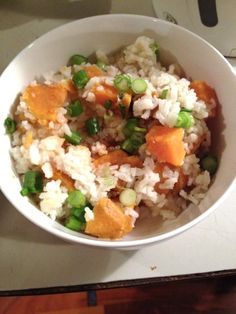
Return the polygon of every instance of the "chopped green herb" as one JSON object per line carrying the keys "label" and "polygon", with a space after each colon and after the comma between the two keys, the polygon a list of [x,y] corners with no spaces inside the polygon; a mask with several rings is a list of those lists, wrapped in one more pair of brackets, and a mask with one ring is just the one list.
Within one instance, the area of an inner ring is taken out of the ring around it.
{"label": "chopped green herb", "polygon": [[12,119],[9,117],[7,117],[4,122],[4,126],[7,134],[11,134],[15,132],[16,130],[16,122]]}
{"label": "chopped green herb", "polygon": [[75,85],[78,89],[84,88],[87,83],[89,80],[89,78],[85,70],[81,70],[75,73],[74,74],[72,79]]}
{"label": "chopped green herb", "polygon": [[107,110],[111,109],[112,105],[112,101],[111,100],[107,100],[104,102],[104,106]]}
{"label": "chopped green herb", "polygon": [[132,135],[121,144],[121,148],[125,151],[131,154],[134,153],[136,153],[140,146],[145,142],[145,138],[143,134],[141,133],[133,133]]}
{"label": "chopped green herb", "polygon": [[84,207],[76,208],[78,207],[72,207],[71,210],[71,214],[76,217],[79,221],[84,222],[85,222],[85,216],[84,218],[85,212]]}
{"label": "chopped green herb", "polygon": [[188,112],[184,110],[184,111],[181,110],[178,115],[177,121],[175,127],[188,129],[189,128],[194,124],[194,119],[192,115]]}
{"label": "chopped green herb", "polygon": [[118,74],[120,75],[116,75],[116,77],[114,79],[114,85],[119,91],[119,92],[123,93],[129,90],[131,85],[131,79],[128,75],[122,74]]}
{"label": "chopped green herb", "polygon": [[127,188],[125,189],[120,193],[119,198],[120,201],[123,206],[133,206],[135,205],[137,196],[135,191],[133,189]]}
{"label": "chopped green herb", "polygon": [[211,155],[206,155],[208,156],[203,157],[200,162],[200,164],[202,168],[202,169],[207,170],[212,176],[215,173],[218,167],[218,162],[216,157]]}
{"label": "chopped green herb", "polygon": [[100,130],[100,126],[97,118],[95,117],[90,119],[85,122],[86,128],[89,135],[96,135]]}
{"label": "chopped green herb", "polygon": [[164,89],[164,91],[163,89],[159,97],[159,98],[164,99],[168,98],[167,97],[168,91],[168,89]]}
{"label": "chopped green herb", "polygon": [[127,122],[123,129],[123,132],[126,137],[129,137],[133,134],[131,133],[137,132],[146,133],[146,129],[144,128],[142,128],[138,127],[139,119],[137,118],[129,118]]}
{"label": "chopped green herb", "polygon": [[38,171],[32,171],[32,170],[25,173],[23,183],[23,187],[20,193],[21,193],[22,196],[27,196],[30,194],[41,193],[43,190],[43,178],[42,174]]}
{"label": "chopped green herb", "polygon": [[107,67],[106,63],[102,62],[104,61],[99,60],[96,62],[97,68],[98,66],[101,70],[106,71],[106,65]]}
{"label": "chopped green herb", "polygon": [[126,106],[123,104],[119,104],[119,108],[122,118],[125,118],[126,114]]}
{"label": "chopped green herb", "polygon": [[82,207],[83,209],[86,205],[86,198],[82,192],[78,190],[70,191],[67,199],[68,204],[72,207],[80,208]]}
{"label": "chopped green herb", "polygon": [[156,58],[158,61],[160,57],[160,52],[159,47],[155,41],[154,43],[152,43],[148,46],[153,50],[154,54],[155,52]]}
{"label": "chopped green herb", "polygon": [[69,63],[71,65],[77,65],[86,64],[88,62],[88,58],[84,56],[79,54],[74,54],[76,55],[71,56]]}
{"label": "chopped green herb", "polygon": [[137,78],[132,81],[131,86],[132,91],[136,94],[141,94],[145,93],[145,90],[146,92],[148,86],[146,81],[144,79],[140,78]]}
{"label": "chopped green herb", "polygon": [[68,105],[67,109],[67,113],[72,117],[78,117],[84,110],[82,105],[80,101],[79,100],[75,100],[73,101]]}
{"label": "chopped green herb", "polygon": [[66,140],[70,143],[74,145],[79,145],[81,143],[82,139],[82,137],[80,133],[79,132],[71,131],[71,135],[67,135],[65,134],[64,136]]}
{"label": "chopped green herb", "polygon": [[80,221],[75,217],[73,216],[71,216],[67,218],[65,223],[65,227],[67,227],[69,229],[76,231],[83,231],[85,228],[85,223]]}

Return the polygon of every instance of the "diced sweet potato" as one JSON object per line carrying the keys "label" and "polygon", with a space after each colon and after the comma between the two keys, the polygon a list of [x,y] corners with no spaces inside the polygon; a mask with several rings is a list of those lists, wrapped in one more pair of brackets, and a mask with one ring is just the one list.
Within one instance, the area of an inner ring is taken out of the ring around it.
{"label": "diced sweet potato", "polygon": [[121,207],[114,202],[108,198],[101,198],[97,203],[93,210],[94,216],[94,220],[91,220],[86,223],[85,233],[101,238],[114,239],[118,239],[122,237],[128,233],[132,230],[132,218],[124,214]]}
{"label": "diced sweet potato", "polygon": [[64,81],[60,84],[67,90],[68,94],[68,96],[70,100],[74,100],[78,98],[78,90],[75,86],[72,80],[66,80],[68,81]]}
{"label": "diced sweet potato", "polygon": [[115,165],[130,164],[132,168],[133,167],[137,167],[141,168],[143,165],[143,164],[141,160],[138,156],[129,156],[128,154],[121,150],[116,150],[111,152],[110,152],[106,155],[104,155],[94,160],[94,166],[97,167],[105,163],[110,163],[111,165]]}
{"label": "diced sweet potato", "polygon": [[123,157],[122,164],[128,164],[132,167],[142,168],[143,166],[143,161],[137,156],[128,156],[124,158]]}
{"label": "diced sweet potato", "polygon": [[27,131],[24,137],[23,138],[23,144],[24,148],[28,149],[31,144],[32,144],[33,140],[33,135],[32,131]]}
{"label": "diced sweet potato", "polygon": [[23,94],[23,99],[26,103],[28,107],[30,112],[39,120],[50,121],[56,121],[57,109],[62,106],[66,100],[67,96],[67,91],[63,86],[59,85],[44,85],[38,84],[36,85],[29,85],[26,89]]}
{"label": "diced sweet potato", "polygon": [[98,76],[103,76],[104,74],[104,72],[99,68],[95,65],[90,65],[92,66],[86,66],[85,65],[84,70],[88,76],[90,78]]}
{"label": "diced sweet potato", "polygon": [[113,86],[105,85],[107,84],[103,84],[101,85],[97,85],[93,87],[91,91],[94,93],[96,101],[96,103],[103,105],[107,101],[112,101],[112,103],[116,103],[117,102],[118,94],[117,90]]}
{"label": "diced sweet potato", "polygon": [[[155,185],[155,191],[159,193],[160,194],[167,194],[170,192],[175,194],[179,193],[179,191],[185,187],[187,183],[187,176],[183,174],[183,172],[181,168],[180,167],[176,167],[166,163],[157,163],[155,167],[154,171],[159,174],[160,177],[160,181]],[[177,171],[179,174],[178,180],[174,185],[173,189],[164,189],[160,187],[163,182],[168,178],[166,178],[163,177],[163,171],[166,166],[171,170],[173,171]]]}
{"label": "diced sweet potato", "polygon": [[206,104],[207,105],[211,107],[210,113],[209,117],[213,117],[217,114],[216,113],[217,106],[219,103],[215,90],[203,81],[199,80],[195,80],[191,82],[190,87],[190,88],[194,89],[195,92],[198,98],[204,101]]}
{"label": "diced sweet potato", "polygon": [[54,168],[53,171],[53,179],[56,180],[61,180],[61,184],[66,187],[69,192],[75,190],[74,184],[74,180],[71,178],[66,174]]}
{"label": "diced sweet potato", "polygon": [[147,145],[147,149],[151,155],[152,155],[160,162],[167,162],[175,166],[181,166],[183,163],[185,155],[184,143],[183,142],[184,130],[181,128],[171,128],[163,126],[153,126],[147,134],[146,137]]}

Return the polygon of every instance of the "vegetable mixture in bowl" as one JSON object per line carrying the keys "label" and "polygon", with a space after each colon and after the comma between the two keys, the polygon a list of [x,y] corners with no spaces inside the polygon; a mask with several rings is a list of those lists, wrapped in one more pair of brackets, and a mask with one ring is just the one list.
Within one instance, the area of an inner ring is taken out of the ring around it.
{"label": "vegetable mixture in bowl", "polygon": [[165,220],[174,218],[192,203],[197,204],[203,199],[211,182],[211,177],[217,169],[217,158],[211,155],[211,135],[208,126],[208,121],[216,116],[218,100],[215,91],[205,81],[190,81],[181,74],[178,66],[170,65],[165,67],[160,63],[161,58],[158,45],[153,39],[141,35],[133,44],[108,57],[99,49],[92,58],[78,54],[72,56],[67,66],[63,66],[55,73],[48,73],[25,88],[14,110],[13,116],[5,120],[6,132],[10,134],[12,146],[11,153],[16,171],[22,179],[21,197],[30,197],[46,215],[60,222],[67,228],[101,238],[118,239],[131,232],[135,226],[136,220],[148,215],[161,217]]}

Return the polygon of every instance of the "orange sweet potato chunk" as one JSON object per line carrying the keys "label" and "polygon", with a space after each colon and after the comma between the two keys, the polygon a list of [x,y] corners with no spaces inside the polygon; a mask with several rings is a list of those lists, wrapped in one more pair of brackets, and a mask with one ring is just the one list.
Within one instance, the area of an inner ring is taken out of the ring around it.
{"label": "orange sweet potato chunk", "polygon": [[157,161],[170,163],[172,165],[177,166],[181,166],[183,163],[185,155],[184,143],[183,142],[184,130],[181,128],[171,128],[164,126],[153,126],[147,134],[146,136],[147,146],[147,151],[157,159]]}
{"label": "orange sweet potato chunk", "polygon": [[137,156],[129,156],[128,154],[121,150],[115,150],[111,152],[110,152],[106,155],[100,157],[94,160],[94,166],[97,167],[105,163],[110,163],[111,165],[115,165],[130,164],[132,168],[133,167],[137,167],[141,168],[143,165],[143,163],[141,159]]}
{"label": "orange sweet potato chunk", "polygon": [[67,188],[70,193],[72,191],[75,190],[74,185],[74,180],[71,178],[66,174],[54,168],[53,171],[53,179],[56,180],[61,180],[61,184]]}
{"label": "orange sweet potato chunk", "polygon": [[88,76],[90,78],[98,76],[103,76],[104,74],[104,72],[99,68],[95,65],[90,65],[92,66],[88,66],[84,67],[84,70]]}
{"label": "orange sweet potato chunk", "polygon": [[[174,193],[174,194],[178,194],[180,190],[184,188],[186,186],[187,182],[187,176],[185,175],[184,174],[181,168],[182,167],[176,167],[166,163],[157,163],[155,167],[154,172],[158,173],[160,177],[160,181],[155,185],[155,191],[159,193],[160,194],[168,194],[170,191]],[[173,171],[177,171],[179,174],[178,180],[175,184],[173,188],[174,189],[163,189],[159,186],[167,179],[163,177],[163,173],[164,169],[165,165]]]}
{"label": "orange sweet potato chunk", "polygon": [[210,86],[203,81],[199,80],[195,80],[191,82],[190,87],[190,88],[194,89],[195,92],[198,98],[202,100],[207,104],[205,105],[216,105],[212,110],[211,108],[211,112],[210,116],[213,117],[216,115],[216,110],[217,106],[219,103],[215,90]]}
{"label": "orange sweet potato chunk", "polygon": [[62,106],[66,100],[67,96],[67,90],[63,86],[59,85],[48,85],[39,84],[35,85],[29,85],[26,89],[23,94],[23,99],[26,103],[28,107],[30,112],[34,115],[35,118],[39,120],[56,121],[57,109]]}
{"label": "orange sweet potato chunk", "polygon": [[97,203],[93,210],[94,216],[94,220],[91,220],[86,223],[85,233],[102,238],[113,239],[117,239],[121,238],[132,230],[132,222],[130,217],[124,214],[121,207],[117,204],[108,198],[101,198]]}
{"label": "orange sweet potato chunk", "polygon": [[113,86],[105,85],[107,84],[103,84],[101,85],[97,85],[92,88],[92,92],[94,93],[96,101],[96,103],[103,105],[104,105],[105,101],[112,101],[112,103],[116,103],[117,102],[118,94],[117,90]]}
{"label": "orange sweet potato chunk", "polygon": [[60,84],[67,90],[69,98],[71,100],[79,99],[78,98],[78,90],[75,86],[72,80],[67,80],[65,81],[64,81]]}

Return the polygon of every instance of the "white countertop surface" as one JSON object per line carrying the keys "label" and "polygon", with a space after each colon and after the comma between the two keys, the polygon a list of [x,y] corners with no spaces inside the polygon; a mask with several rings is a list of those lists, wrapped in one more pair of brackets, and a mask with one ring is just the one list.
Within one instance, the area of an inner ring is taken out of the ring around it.
{"label": "white countertop surface", "polygon": [[[213,214],[193,228],[176,237],[156,245],[135,251],[115,251],[92,248],[66,243],[40,229],[28,221],[16,211],[0,192],[0,291],[6,291],[35,288],[42,288],[60,286],[85,285],[92,283],[104,283],[114,281],[189,274],[223,270],[236,269],[236,187],[231,194]],[[9,0],[0,3],[0,73],[17,53],[36,38],[47,31],[71,20],[97,14],[116,13],[131,13],[154,16],[151,1],[125,0],[88,0],[84,1],[44,0],[19,1]],[[236,60],[229,61],[236,67]]]}

